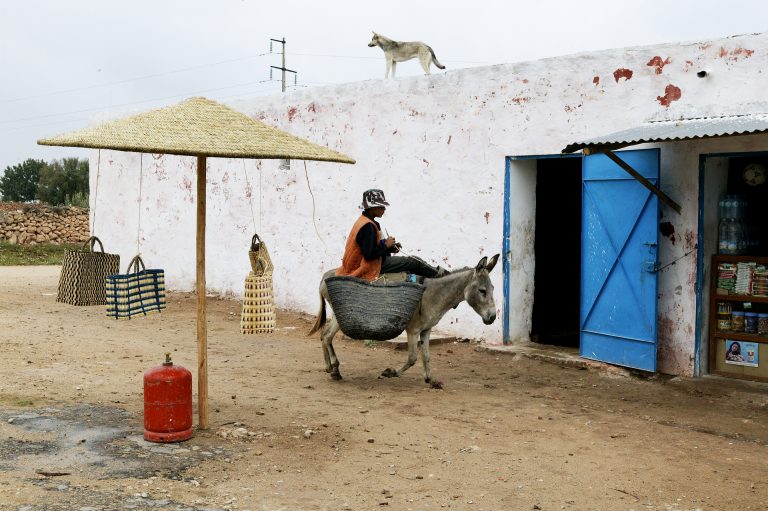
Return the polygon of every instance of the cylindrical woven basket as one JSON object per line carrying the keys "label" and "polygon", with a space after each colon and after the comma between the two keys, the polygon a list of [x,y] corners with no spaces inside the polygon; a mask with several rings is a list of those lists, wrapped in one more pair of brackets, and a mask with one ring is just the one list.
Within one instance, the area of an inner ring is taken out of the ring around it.
{"label": "cylindrical woven basket", "polygon": [[241,333],[247,334],[273,333],[276,324],[272,278],[272,272],[256,276],[252,271],[245,279],[244,299],[241,317]]}
{"label": "cylindrical woven basket", "polygon": [[352,277],[330,277],[325,280],[331,305],[342,332],[350,338],[361,340],[388,340],[397,337],[404,329],[416,310],[425,288],[423,285],[407,282],[385,283],[371,283],[363,279]]}

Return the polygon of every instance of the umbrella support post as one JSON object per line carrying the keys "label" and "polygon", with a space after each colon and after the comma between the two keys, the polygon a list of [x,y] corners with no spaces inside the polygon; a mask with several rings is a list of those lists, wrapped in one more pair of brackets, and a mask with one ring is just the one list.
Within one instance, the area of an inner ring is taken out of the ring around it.
{"label": "umbrella support post", "polygon": [[207,329],[206,296],[205,251],[206,213],[206,156],[197,156],[197,213],[196,236],[196,285],[197,319],[198,363],[198,428],[203,430],[208,429],[208,386],[207,363]]}

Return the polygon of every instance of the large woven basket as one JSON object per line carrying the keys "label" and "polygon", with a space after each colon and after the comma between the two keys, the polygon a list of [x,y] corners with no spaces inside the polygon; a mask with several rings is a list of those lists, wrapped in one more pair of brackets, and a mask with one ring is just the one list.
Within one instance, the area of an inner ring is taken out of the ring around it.
{"label": "large woven basket", "polygon": [[327,287],[330,302],[342,332],[350,338],[361,340],[388,340],[397,337],[404,329],[416,310],[425,288],[423,285],[407,282],[385,283],[373,283],[354,277],[329,277],[325,282]]}
{"label": "large woven basket", "polygon": [[[96,237],[90,237],[79,250],[65,250],[56,301],[79,306],[106,305],[106,276],[119,273],[119,255],[105,253],[101,241]],[[99,243],[100,251],[95,251],[95,243]]]}
{"label": "large woven basket", "polygon": [[245,280],[244,298],[241,316],[241,333],[246,334],[272,333],[275,329],[276,321],[272,280],[272,273],[270,272],[258,275],[251,271]]}

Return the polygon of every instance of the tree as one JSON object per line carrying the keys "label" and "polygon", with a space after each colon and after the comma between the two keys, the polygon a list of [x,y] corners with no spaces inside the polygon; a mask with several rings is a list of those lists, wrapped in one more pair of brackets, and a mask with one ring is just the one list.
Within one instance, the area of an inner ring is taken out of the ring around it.
{"label": "tree", "polygon": [[88,194],[89,190],[89,163],[87,159],[71,158],[64,158],[60,160],[53,160],[41,169],[39,184],[37,192],[37,198],[44,202],[54,205],[65,204],[77,194]]}
{"label": "tree", "polygon": [[46,164],[41,160],[28,159],[22,163],[6,167],[3,175],[0,179],[0,194],[5,201],[13,201],[24,202],[34,200],[37,195],[39,178],[41,170]]}

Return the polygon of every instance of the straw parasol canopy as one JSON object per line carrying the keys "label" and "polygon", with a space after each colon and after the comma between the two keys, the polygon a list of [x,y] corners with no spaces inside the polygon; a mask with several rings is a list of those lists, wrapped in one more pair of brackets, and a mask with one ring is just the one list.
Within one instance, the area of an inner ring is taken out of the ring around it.
{"label": "straw parasol canopy", "polygon": [[208,429],[207,341],[205,255],[206,183],[206,157],[223,157],[265,159],[294,159],[349,163],[356,163],[351,157],[291,135],[206,98],[195,97],[173,106],[158,109],[50,138],[38,140],[41,145],[66,146],[117,150],[122,151],[197,156],[196,291],[197,298],[198,384],[198,428]]}
{"label": "straw parasol canopy", "polygon": [[42,145],[111,149],[123,151],[198,156],[267,159],[287,159],[314,160],[345,163],[355,163],[354,159],[335,151],[294,136],[249,117],[217,102],[201,97],[195,97],[173,106],[149,111],[129,117],[38,141]]}

